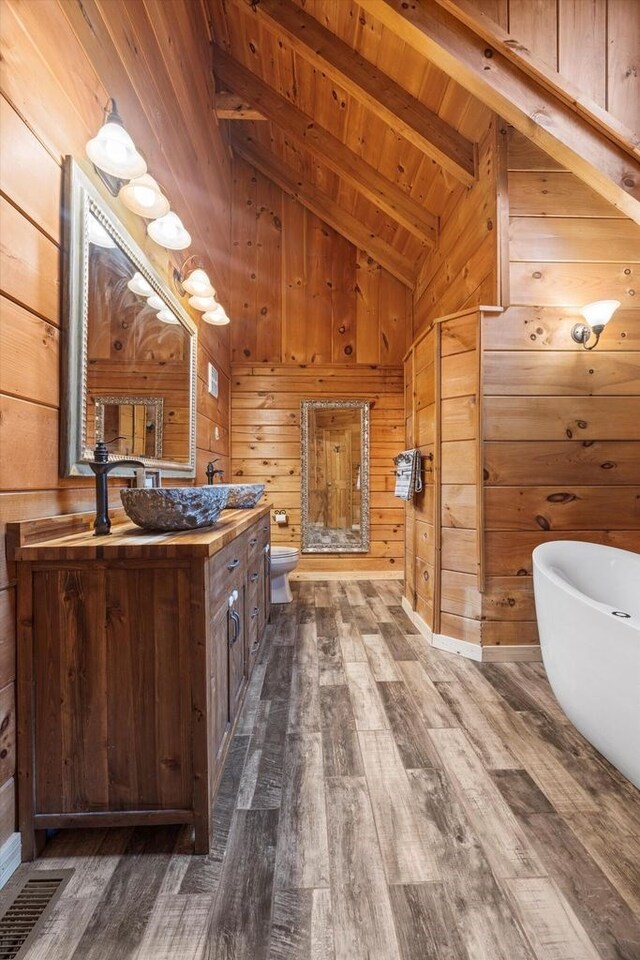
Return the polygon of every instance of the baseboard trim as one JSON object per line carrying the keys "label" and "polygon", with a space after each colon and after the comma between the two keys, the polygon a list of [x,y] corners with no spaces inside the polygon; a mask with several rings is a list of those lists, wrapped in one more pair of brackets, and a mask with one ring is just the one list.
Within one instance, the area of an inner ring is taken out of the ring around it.
{"label": "baseboard trim", "polygon": [[468,641],[440,634],[433,634],[432,646],[437,649],[460,655],[467,659],[482,662],[484,658],[483,653],[483,648],[478,644]]}
{"label": "baseboard trim", "polygon": [[0,849],[0,889],[4,886],[21,863],[21,834],[15,831],[4,843]]}
{"label": "baseboard trim", "polygon": [[336,571],[304,571],[296,570],[291,573],[289,577],[289,581],[332,581],[371,580],[404,580],[404,574],[399,571],[363,571],[365,570],[351,571],[342,570]]}
{"label": "baseboard trim", "polygon": [[483,654],[482,658],[483,662],[538,662],[542,660],[541,647],[537,644],[525,644],[521,645],[489,645],[482,647]]}
{"label": "baseboard trim", "polygon": [[536,662],[542,659],[540,646],[536,644],[516,645],[490,645],[484,646],[468,641],[440,634],[434,634],[423,619],[412,607],[408,599],[403,596],[401,600],[402,608],[414,625],[429,643],[433,647],[450,653],[454,653],[477,662]]}

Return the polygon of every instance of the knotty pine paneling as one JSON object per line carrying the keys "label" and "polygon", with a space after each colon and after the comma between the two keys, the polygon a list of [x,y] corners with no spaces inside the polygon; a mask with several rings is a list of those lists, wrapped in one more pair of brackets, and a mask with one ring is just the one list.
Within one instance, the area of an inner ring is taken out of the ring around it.
{"label": "knotty pine paneling", "polygon": [[404,514],[402,502],[393,496],[395,482],[393,456],[404,447],[404,407],[402,372],[400,366],[375,367],[370,365],[318,364],[303,366],[290,363],[277,365],[261,364],[253,366],[237,364],[232,365],[232,476],[234,482],[265,482],[265,498],[275,508],[286,509],[290,519],[288,527],[271,526],[272,543],[299,545],[301,500],[300,473],[300,403],[302,399],[367,399],[371,401],[370,496],[371,548],[369,554],[303,555],[298,571],[368,570],[402,574],[404,565]]}
{"label": "knotty pine paneling", "polygon": [[414,306],[414,336],[418,337],[433,320],[482,304],[492,304],[498,302],[498,255],[499,235],[497,219],[498,192],[496,127],[494,119],[479,144],[478,153],[479,181],[469,190],[459,189],[452,197],[441,218],[440,236],[436,248],[427,255],[422,266],[416,288]]}
{"label": "knotty pine paneling", "polygon": [[508,32],[529,51],[571,83],[581,94],[607,110],[631,131],[638,131],[640,126],[640,5],[634,0],[471,0],[472,5]]}
{"label": "knotty pine paneling", "polygon": [[[193,248],[203,259],[225,304],[229,290],[230,165],[226,145],[215,124],[207,22],[201,4],[178,0],[170,5],[148,0],[115,4],[102,0],[79,3],[54,0],[25,4],[6,0],[0,19],[0,51],[3,65],[0,95],[0,174],[2,234],[0,245],[0,558],[0,688],[4,696],[13,696],[15,568],[6,554],[4,532],[7,521],[92,509],[95,493],[91,479],[58,477],[58,461],[60,329],[66,322],[60,315],[60,218],[62,157],[70,153],[97,182],[85,158],[85,142],[99,130],[107,97],[115,96],[126,126],[193,236]],[[201,480],[207,460],[218,455],[228,470],[229,399],[229,332],[201,324],[198,369],[198,470]],[[144,222],[111,199],[119,215],[162,273],[168,274],[183,255],[172,257],[146,239]],[[14,829],[12,753],[0,769],[0,846]],[[207,362],[213,360],[220,370],[220,397],[216,402],[206,390]]]}
{"label": "knotty pine paneling", "polygon": [[382,267],[238,157],[233,164],[233,194],[231,236],[231,276],[232,358],[235,363],[351,364],[398,365],[411,339],[411,293]]}
{"label": "knotty pine paneling", "polygon": [[[501,314],[484,318],[482,329],[483,369],[484,550],[487,578],[483,603],[483,643],[535,643],[530,550],[547,539],[577,539],[611,544],[640,551],[640,310],[636,307],[638,266],[640,261],[640,228],[591,194],[575,177],[546,163],[545,155],[514,133],[509,140],[509,272],[511,305]],[[623,302],[594,351],[586,352],[571,340],[570,332],[585,301],[615,297]]]}

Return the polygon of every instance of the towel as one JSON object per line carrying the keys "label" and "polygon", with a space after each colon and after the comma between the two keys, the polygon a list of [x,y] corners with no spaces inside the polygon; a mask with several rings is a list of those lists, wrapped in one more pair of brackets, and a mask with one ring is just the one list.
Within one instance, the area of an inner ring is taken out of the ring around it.
{"label": "towel", "polygon": [[396,465],[396,482],[394,496],[408,501],[412,499],[415,493],[422,491],[422,479],[421,474],[422,470],[421,455],[418,449],[405,450],[393,459]]}

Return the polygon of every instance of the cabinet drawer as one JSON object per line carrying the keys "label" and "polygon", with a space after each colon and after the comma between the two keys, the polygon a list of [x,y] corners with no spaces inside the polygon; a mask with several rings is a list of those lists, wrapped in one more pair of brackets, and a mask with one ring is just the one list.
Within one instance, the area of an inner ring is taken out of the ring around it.
{"label": "cabinet drawer", "polygon": [[211,603],[214,605],[229,593],[236,584],[238,576],[242,577],[245,569],[247,545],[246,534],[243,534],[212,557],[208,563],[209,584]]}

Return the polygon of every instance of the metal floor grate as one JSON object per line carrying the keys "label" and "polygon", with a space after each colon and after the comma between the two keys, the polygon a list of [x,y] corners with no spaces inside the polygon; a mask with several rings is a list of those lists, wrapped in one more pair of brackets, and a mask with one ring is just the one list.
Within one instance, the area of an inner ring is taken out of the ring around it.
{"label": "metal floor grate", "polygon": [[74,871],[70,870],[50,871],[32,869],[0,918],[0,960],[14,960],[23,956],[29,943],[35,935]]}

